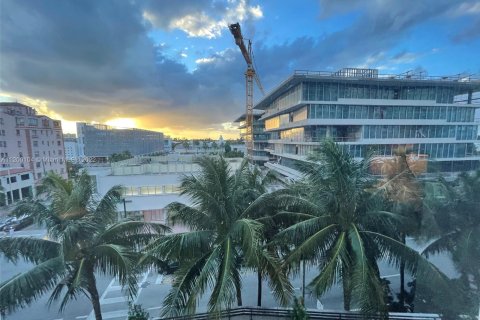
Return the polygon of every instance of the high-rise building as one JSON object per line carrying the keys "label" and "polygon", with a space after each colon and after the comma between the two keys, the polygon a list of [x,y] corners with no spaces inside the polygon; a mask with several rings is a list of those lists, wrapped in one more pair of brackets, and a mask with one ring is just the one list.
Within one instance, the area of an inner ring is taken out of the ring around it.
{"label": "high-rise building", "polygon": [[65,155],[62,128],[60,120],[55,120],[43,115],[38,115],[35,109],[20,103],[2,102],[0,105],[0,160],[2,168],[22,168],[31,170],[35,180],[40,179],[51,171],[67,178],[66,165],[64,159]]}
{"label": "high-rise building", "polygon": [[[269,160],[268,152],[264,149],[268,146],[268,134],[264,132],[264,120],[260,120],[264,112],[261,110],[253,110],[253,148],[252,161],[256,164],[262,165]],[[246,140],[247,131],[246,124],[246,116],[244,113],[233,122],[238,123],[241,137],[245,142]]]}
{"label": "high-rise building", "polygon": [[[265,111],[259,121],[264,121],[265,133],[269,135],[267,151],[274,160],[266,163],[267,167],[275,168],[285,174],[294,177],[298,162],[306,160],[307,155],[319,146],[322,140],[329,138],[341,145],[356,158],[363,158],[368,152],[372,152],[380,159],[391,157],[404,150],[412,160],[423,160],[423,173],[439,173],[468,171],[480,168],[480,155],[476,150],[474,144],[477,138],[477,125],[474,121],[475,111],[480,106],[471,102],[475,92],[480,90],[480,80],[462,76],[428,77],[422,74],[407,73],[400,75],[380,75],[376,69],[356,69],[352,68],[333,72],[296,72],[255,105],[254,109]],[[463,101],[456,101],[458,96],[464,96]]]}
{"label": "high-rise building", "polygon": [[115,153],[122,153],[126,151],[133,155],[140,155],[158,152],[162,152],[164,148],[164,140],[163,133],[159,132],[139,129],[118,129],[106,125],[98,124],[77,123],[77,131],[79,154],[80,157],[84,157],[107,158]]}

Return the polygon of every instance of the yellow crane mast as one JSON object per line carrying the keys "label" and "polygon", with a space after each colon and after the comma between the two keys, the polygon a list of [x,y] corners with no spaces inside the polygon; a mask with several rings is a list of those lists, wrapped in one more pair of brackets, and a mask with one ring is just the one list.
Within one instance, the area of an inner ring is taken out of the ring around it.
{"label": "yellow crane mast", "polygon": [[265,94],[260,81],[255,71],[253,63],[252,46],[251,41],[248,39],[248,49],[245,45],[241,30],[239,23],[229,25],[229,28],[235,40],[236,45],[240,48],[242,54],[247,64],[247,69],[245,73],[246,83],[246,110],[245,114],[246,118],[246,133],[245,140],[248,160],[252,163],[253,157],[253,83],[254,79],[263,95]]}

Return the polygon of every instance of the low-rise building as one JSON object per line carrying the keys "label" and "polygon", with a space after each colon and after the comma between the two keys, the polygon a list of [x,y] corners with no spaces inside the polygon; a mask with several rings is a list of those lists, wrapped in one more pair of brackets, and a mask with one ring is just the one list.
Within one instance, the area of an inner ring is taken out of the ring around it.
{"label": "low-rise building", "polygon": [[9,168],[5,169],[0,169],[0,184],[1,188],[0,191],[4,196],[4,203],[1,205],[9,205],[24,199],[29,198],[33,196],[35,191],[34,186],[35,179],[31,170],[24,168]]}
{"label": "low-rise building", "polygon": [[[176,201],[190,205],[189,198],[179,195],[179,188],[182,177],[186,174],[194,174],[199,171],[199,166],[194,163],[195,155],[181,154],[171,154],[163,156],[143,156],[113,163],[105,167],[86,167],[85,170],[94,178],[97,192],[101,197],[113,186],[121,185],[124,189],[124,201],[118,205],[119,215],[135,216],[147,221],[153,222],[166,223],[168,213],[165,208],[170,203]],[[233,171],[239,167],[243,159],[236,158],[228,160]],[[176,226],[176,232],[184,228]]]}

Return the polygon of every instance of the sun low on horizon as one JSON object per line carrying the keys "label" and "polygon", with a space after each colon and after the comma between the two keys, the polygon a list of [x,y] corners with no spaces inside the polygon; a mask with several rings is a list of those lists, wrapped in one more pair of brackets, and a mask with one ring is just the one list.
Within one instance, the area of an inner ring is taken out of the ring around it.
{"label": "sun low on horizon", "polygon": [[136,120],[132,118],[115,118],[105,122],[106,125],[117,128],[138,128],[138,124]]}

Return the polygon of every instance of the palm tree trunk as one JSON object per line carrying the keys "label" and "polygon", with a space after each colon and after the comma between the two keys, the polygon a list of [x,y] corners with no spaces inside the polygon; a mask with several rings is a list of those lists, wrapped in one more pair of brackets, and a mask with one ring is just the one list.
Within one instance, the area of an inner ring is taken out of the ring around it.
{"label": "palm tree trunk", "polygon": [[260,269],[258,269],[257,272],[258,285],[257,296],[257,306],[260,307],[261,307],[262,303],[262,275]]}
{"label": "palm tree trunk", "polygon": [[342,280],[343,288],[344,308],[345,311],[350,311],[351,307],[351,300],[352,290],[349,276],[345,277],[344,275]]}
{"label": "palm tree trunk", "polygon": [[[405,303],[405,262],[402,256],[400,259],[400,271],[399,269],[400,275],[400,288],[399,303],[402,309]],[[406,238],[405,233],[401,233],[401,240],[404,245],[406,244]]]}
{"label": "palm tree trunk", "polygon": [[90,300],[91,300],[96,320],[102,320],[101,308],[99,298],[98,289],[97,291],[95,276],[93,272],[93,266],[92,268],[88,268],[91,269],[88,273],[89,275],[87,281],[87,288],[90,295]]}
{"label": "palm tree trunk", "polygon": [[235,285],[236,289],[237,300],[237,304],[240,308],[242,305],[242,296],[240,286],[241,285],[237,284]]}

